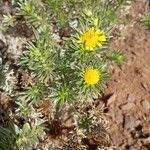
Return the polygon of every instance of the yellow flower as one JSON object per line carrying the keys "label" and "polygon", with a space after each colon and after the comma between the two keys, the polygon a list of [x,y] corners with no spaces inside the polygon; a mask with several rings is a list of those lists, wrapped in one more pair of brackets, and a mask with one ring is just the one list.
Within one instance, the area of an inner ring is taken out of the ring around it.
{"label": "yellow flower", "polygon": [[100,73],[98,69],[89,68],[85,71],[84,75],[84,79],[85,81],[88,85],[92,85],[97,84],[100,79]]}
{"label": "yellow flower", "polygon": [[102,31],[98,30],[95,30],[93,27],[91,28],[80,36],[79,38],[79,42],[85,45],[85,50],[90,50],[88,51],[92,50],[98,46],[101,47],[103,42],[106,41],[106,37]]}

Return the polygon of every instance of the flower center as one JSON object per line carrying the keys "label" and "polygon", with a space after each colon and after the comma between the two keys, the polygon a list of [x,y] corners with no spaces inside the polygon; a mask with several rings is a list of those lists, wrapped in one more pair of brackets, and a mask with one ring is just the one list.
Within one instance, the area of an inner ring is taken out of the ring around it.
{"label": "flower center", "polygon": [[106,37],[103,33],[103,32],[98,31],[100,30],[94,30],[94,28],[90,28],[89,30],[82,34],[82,35],[79,39],[79,41],[85,45],[85,50],[92,50],[96,47],[98,46],[102,46],[102,42],[105,41],[106,41]]}
{"label": "flower center", "polygon": [[84,79],[85,81],[88,85],[92,85],[97,84],[100,79],[100,73],[98,69],[92,69],[90,68],[86,70],[84,75]]}

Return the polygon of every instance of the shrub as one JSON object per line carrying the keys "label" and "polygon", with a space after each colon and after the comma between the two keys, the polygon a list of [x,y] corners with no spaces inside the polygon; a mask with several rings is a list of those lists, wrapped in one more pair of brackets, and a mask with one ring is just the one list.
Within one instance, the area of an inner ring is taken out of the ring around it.
{"label": "shrub", "polygon": [[[46,1],[38,0],[12,0],[12,4],[16,9],[16,16],[12,16],[11,15],[5,16],[1,27],[3,32],[7,31],[7,28],[14,25],[15,17],[22,17],[25,22],[33,33],[32,37],[28,38],[24,48],[24,50],[18,61],[19,70],[16,74],[20,71],[27,73],[31,81],[21,86],[20,92],[13,87],[17,81],[15,79],[12,85],[6,84],[9,89],[3,84],[8,80],[5,75],[11,67],[10,63],[1,64],[3,79],[0,87],[12,97],[17,105],[15,105],[15,113],[25,119],[25,122],[20,126],[13,123],[14,128],[8,128],[0,127],[0,144],[12,146],[14,144],[15,148],[24,149],[34,149],[39,143],[39,139],[44,131],[41,121],[39,125],[36,120],[41,120],[45,121],[37,112],[40,106],[41,101],[51,101],[54,105],[52,113],[57,114],[50,118],[50,120],[55,118],[59,113],[58,112],[62,110],[63,106],[71,106],[76,103],[84,104],[85,101],[90,101],[98,96],[102,92],[105,85],[109,78],[108,67],[115,64],[120,65],[124,62],[124,57],[121,52],[113,50],[110,46],[111,38],[111,34],[117,22],[118,9],[129,2],[126,0],[65,0],[44,0]],[[79,123],[77,123],[79,127],[85,129],[90,127],[94,117],[88,114],[79,117]],[[7,149],[13,149],[11,146]],[[10,75],[14,76],[14,72]],[[22,83],[24,81],[20,79]]]}

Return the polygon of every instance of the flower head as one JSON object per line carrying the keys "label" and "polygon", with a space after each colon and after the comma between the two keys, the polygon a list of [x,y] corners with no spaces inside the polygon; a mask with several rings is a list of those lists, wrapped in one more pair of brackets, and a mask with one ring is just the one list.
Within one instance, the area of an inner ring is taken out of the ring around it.
{"label": "flower head", "polygon": [[79,42],[83,44],[84,44],[85,48],[85,50],[90,50],[88,51],[92,50],[97,47],[101,47],[103,42],[106,41],[106,37],[102,31],[98,30],[97,30],[92,27],[93,28],[91,28],[87,31],[82,34],[83,35],[79,36]]}
{"label": "flower head", "polygon": [[100,79],[100,73],[98,69],[89,68],[85,71],[84,76],[84,81],[87,83],[85,84],[92,85],[97,84]]}

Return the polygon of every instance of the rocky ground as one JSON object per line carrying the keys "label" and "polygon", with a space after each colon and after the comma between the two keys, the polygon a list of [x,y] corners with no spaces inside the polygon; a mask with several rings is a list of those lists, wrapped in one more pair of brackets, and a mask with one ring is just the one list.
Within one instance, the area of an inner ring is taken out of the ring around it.
{"label": "rocky ground", "polygon": [[116,146],[118,150],[146,150],[150,149],[150,88],[150,31],[141,26],[137,21],[140,15],[150,12],[150,6],[143,1],[137,1],[132,3],[132,5],[129,11],[130,16],[132,20],[125,28],[121,29],[121,33],[123,36],[118,39],[113,41],[112,44],[114,48],[121,49],[126,56],[126,63],[120,68],[112,70],[113,75],[111,80],[108,84],[108,88],[106,89],[106,93],[109,97],[107,100],[108,111],[110,122],[110,134],[113,142]]}

